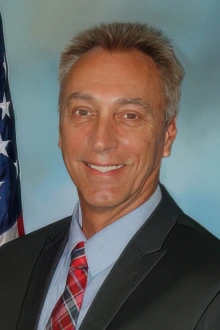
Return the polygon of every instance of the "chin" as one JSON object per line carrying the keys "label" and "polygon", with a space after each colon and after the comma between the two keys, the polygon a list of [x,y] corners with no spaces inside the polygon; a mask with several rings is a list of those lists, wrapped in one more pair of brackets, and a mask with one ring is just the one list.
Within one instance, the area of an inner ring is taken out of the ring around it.
{"label": "chin", "polygon": [[[121,198],[115,194],[111,194],[106,192],[101,192],[103,193],[94,194],[93,192],[93,194],[89,196],[85,196],[83,199],[86,203],[95,208],[99,209],[116,207],[118,205],[122,203]],[[92,195],[92,199],[91,197]]]}

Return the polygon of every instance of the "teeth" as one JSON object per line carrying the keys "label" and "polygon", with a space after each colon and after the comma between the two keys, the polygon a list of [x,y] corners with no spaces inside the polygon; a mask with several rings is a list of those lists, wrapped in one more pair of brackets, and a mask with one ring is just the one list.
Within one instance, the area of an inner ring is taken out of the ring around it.
{"label": "teeth", "polygon": [[87,165],[90,166],[92,168],[97,170],[101,172],[107,172],[113,170],[118,169],[122,167],[123,167],[123,165],[113,166],[107,166],[105,167],[97,166],[89,164]]}

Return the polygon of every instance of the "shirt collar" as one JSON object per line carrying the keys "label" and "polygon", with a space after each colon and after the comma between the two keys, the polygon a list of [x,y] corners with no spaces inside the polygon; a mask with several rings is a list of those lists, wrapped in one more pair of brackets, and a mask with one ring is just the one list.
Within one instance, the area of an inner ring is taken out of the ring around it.
{"label": "shirt collar", "polygon": [[81,214],[81,210],[80,206],[79,201],[78,201],[75,206],[73,213],[70,229],[69,234],[69,238],[67,244],[66,252],[69,256],[70,255],[74,247],[80,242],[85,242],[87,241],[85,236],[82,231],[80,224],[79,225],[81,217],[82,218]]}
{"label": "shirt collar", "polygon": [[78,201],[76,205],[73,214],[67,246],[67,253],[70,254],[72,250],[78,242],[83,241],[85,242],[85,249],[89,270],[92,278],[102,271],[114,264],[132,237],[149,217],[159,203],[162,196],[159,185],[153,195],[143,204],[128,214],[103,229],[87,240],[81,229],[82,218],[80,204]]}

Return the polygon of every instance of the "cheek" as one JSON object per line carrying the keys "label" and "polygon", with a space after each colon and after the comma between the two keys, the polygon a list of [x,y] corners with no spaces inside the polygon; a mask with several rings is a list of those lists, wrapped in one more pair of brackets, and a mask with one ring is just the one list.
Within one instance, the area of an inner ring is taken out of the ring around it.
{"label": "cheek", "polygon": [[154,130],[148,130],[144,136],[142,136],[142,140],[139,140],[139,143],[136,144],[136,153],[138,153],[140,160],[141,167],[152,166],[154,166],[158,164],[161,160],[163,151],[164,143],[164,137],[161,133]]}
{"label": "cheek", "polygon": [[72,127],[63,127],[63,128],[61,131],[60,137],[62,150],[65,152],[73,152],[81,148],[85,140],[85,137],[80,130]]}
{"label": "cheek", "polygon": [[128,155],[129,153],[132,159],[133,159],[134,169],[135,170],[137,175],[142,175],[148,165],[150,161],[152,152],[151,153],[152,143],[151,138],[144,136],[137,135],[139,136],[130,135],[130,140],[129,138],[128,144],[123,146],[124,150]]}

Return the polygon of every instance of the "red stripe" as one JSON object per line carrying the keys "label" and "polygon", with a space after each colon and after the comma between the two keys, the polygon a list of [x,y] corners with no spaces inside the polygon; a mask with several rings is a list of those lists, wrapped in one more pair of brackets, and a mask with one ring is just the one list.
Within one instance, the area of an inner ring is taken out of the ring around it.
{"label": "red stripe", "polygon": [[24,236],[25,235],[24,226],[22,212],[17,220],[17,226],[19,238],[21,236]]}

